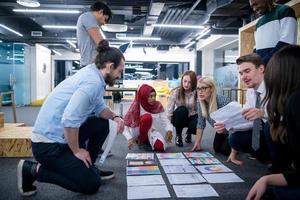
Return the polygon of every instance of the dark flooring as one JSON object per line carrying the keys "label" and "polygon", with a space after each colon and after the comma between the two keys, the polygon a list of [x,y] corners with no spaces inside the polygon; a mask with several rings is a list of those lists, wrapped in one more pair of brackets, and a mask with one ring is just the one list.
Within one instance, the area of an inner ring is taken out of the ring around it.
{"label": "dark flooring", "polygon": [[[118,135],[112,150],[113,156],[107,159],[104,165],[104,169],[114,171],[116,176],[113,180],[104,181],[96,194],[92,195],[82,195],[68,191],[58,186],[50,184],[36,182],[35,184],[38,188],[38,193],[34,197],[24,198],[19,195],[17,188],[17,176],[16,169],[20,158],[0,158],[0,200],[23,199],[39,199],[43,200],[48,199],[58,199],[62,200],[77,199],[83,200],[84,199],[123,200],[127,199],[126,168],[126,162],[125,157],[128,152],[144,152],[136,147],[135,149],[128,151],[126,139],[122,135]],[[209,151],[224,164],[232,170],[246,182],[240,183],[233,183],[211,184],[220,196],[217,198],[188,198],[191,199],[200,199],[211,200],[215,199],[230,200],[241,200],[245,198],[249,190],[256,180],[264,174],[268,173],[266,165],[262,164],[255,160],[251,160],[247,159],[245,154],[240,154],[240,157],[244,162],[242,166],[237,166],[231,163],[226,163],[227,158],[219,154],[215,154],[212,148],[212,141],[215,133],[211,127],[207,127],[204,133],[202,145],[205,151]],[[32,126],[39,110],[39,107],[19,107],[17,110],[17,118],[18,122],[23,122],[30,126]],[[177,147],[174,145],[169,148],[167,152],[187,152],[192,148],[192,144],[186,144],[181,148]],[[11,107],[4,107],[3,110],[6,122],[12,122],[11,111]],[[171,195],[171,199],[177,199],[173,189],[169,183],[162,169],[161,171]]]}

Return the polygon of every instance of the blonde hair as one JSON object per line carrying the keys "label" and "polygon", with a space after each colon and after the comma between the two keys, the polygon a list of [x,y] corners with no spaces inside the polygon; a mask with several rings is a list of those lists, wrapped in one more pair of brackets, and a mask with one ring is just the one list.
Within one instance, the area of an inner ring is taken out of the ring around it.
{"label": "blonde hair", "polygon": [[216,98],[217,94],[215,82],[211,78],[207,77],[202,77],[204,78],[199,79],[197,83],[197,87],[201,87],[199,86],[201,83],[206,85],[206,86],[210,87],[212,92],[208,102],[204,101],[206,100],[201,100],[199,99],[202,115],[203,117],[207,118],[209,114],[217,110],[217,102]]}

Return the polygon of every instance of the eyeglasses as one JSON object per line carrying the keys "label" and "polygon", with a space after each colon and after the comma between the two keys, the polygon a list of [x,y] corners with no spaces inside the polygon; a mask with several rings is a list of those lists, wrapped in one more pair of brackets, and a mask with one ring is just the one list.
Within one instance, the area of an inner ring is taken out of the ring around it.
{"label": "eyeglasses", "polygon": [[197,87],[197,91],[201,92],[205,91],[209,88],[211,87]]}

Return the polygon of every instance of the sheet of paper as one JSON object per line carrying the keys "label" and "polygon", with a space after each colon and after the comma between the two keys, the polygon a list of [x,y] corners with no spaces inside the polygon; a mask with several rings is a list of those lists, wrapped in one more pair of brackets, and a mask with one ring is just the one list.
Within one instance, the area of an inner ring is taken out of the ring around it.
{"label": "sheet of paper", "polygon": [[177,197],[180,198],[189,198],[212,197],[216,197],[220,196],[218,194],[211,185],[207,184],[198,184],[194,185],[173,185],[173,187]]}
{"label": "sheet of paper", "polygon": [[171,197],[169,192],[166,186],[164,185],[158,185],[156,186],[138,186],[128,187],[127,190],[127,198],[130,199],[146,199],[163,198],[169,198]]}
{"label": "sheet of paper", "polygon": [[192,165],[187,161],[189,160],[183,159],[160,159],[159,162],[160,162],[162,166],[169,165]]}
{"label": "sheet of paper", "polygon": [[191,158],[194,157],[192,158],[203,157],[213,157],[213,155],[211,153],[207,152],[185,152],[184,154],[187,158]]}
{"label": "sheet of paper", "polygon": [[234,132],[235,131],[246,130],[250,130],[253,126],[253,122],[247,120],[243,117],[241,113],[242,111],[242,106],[237,102],[232,102],[210,114],[210,117],[217,122],[222,122],[225,124],[225,128],[229,131],[229,130]]}
{"label": "sheet of paper", "polygon": [[163,166],[163,169],[166,174],[180,173],[184,174],[185,173],[197,173],[197,170],[193,167],[195,166],[189,165],[185,165],[171,166],[165,165],[167,166]]}
{"label": "sheet of paper", "polygon": [[165,185],[165,183],[161,175],[147,175],[145,176],[127,176],[127,185],[130,186],[134,186],[151,185]]}
{"label": "sheet of paper", "polygon": [[115,121],[111,120],[109,120],[109,138],[105,149],[101,156],[100,161],[99,159],[99,164],[102,165],[103,165],[106,158],[108,154],[112,147],[114,141],[117,135],[117,123]]}
{"label": "sheet of paper", "polygon": [[220,164],[218,165],[207,165],[195,166],[200,172],[204,174],[207,173],[217,173],[232,172],[232,170],[225,166],[226,165]]}
{"label": "sheet of paper", "polygon": [[233,173],[217,173],[213,174],[202,174],[203,176],[207,181],[207,182],[212,183],[224,183],[241,182],[245,182],[242,179],[235,174]]}
{"label": "sheet of paper", "polygon": [[127,169],[127,175],[138,175],[155,174],[160,174],[160,170],[159,170],[158,166],[139,166],[137,167],[129,167],[125,168]]}
{"label": "sheet of paper", "polygon": [[189,158],[189,161],[194,165],[214,164],[218,164],[222,163],[217,159],[215,158],[205,157],[200,157],[196,158]]}
{"label": "sheet of paper", "polygon": [[154,153],[128,153],[126,157],[126,159],[135,160],[154,160]]}
{"label": "sheet of paper", "polygon": [[183,154],[181,153],[158,153],[156,154],[159,160],[160,159],[180,159],[184,158],[183,159],[185,158]]}
{"label": "sheet of paper", "polygon": [[196,174],[167,174],[167,176],[169,180],[170,184],[188,184],[199,183],[208,182],[198,173],[194,173]]}
{"label": "sheet of paper", "polygon": [[157,165],[156,161],[154,160],[127,160],[127,166],[152,166]]}

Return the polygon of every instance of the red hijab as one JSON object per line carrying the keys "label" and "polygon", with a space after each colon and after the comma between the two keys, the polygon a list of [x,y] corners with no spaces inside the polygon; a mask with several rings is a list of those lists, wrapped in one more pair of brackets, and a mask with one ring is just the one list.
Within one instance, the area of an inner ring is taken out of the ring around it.
{"label": "red hijab", "polygon": [[148,99],[151,92],[156,92],[154,88],[148,85],[144,84],[139,88],[139,89],[135,98],[124,118],[125,126],[128,126],[133,128],[139,126],[140,110],[140,105],[146,111],[152,114],[156,114],[159,113],[164,112],[164,109],[162,105],[159,101],[155,101],[155,103],[151,104],[149,104]]}

